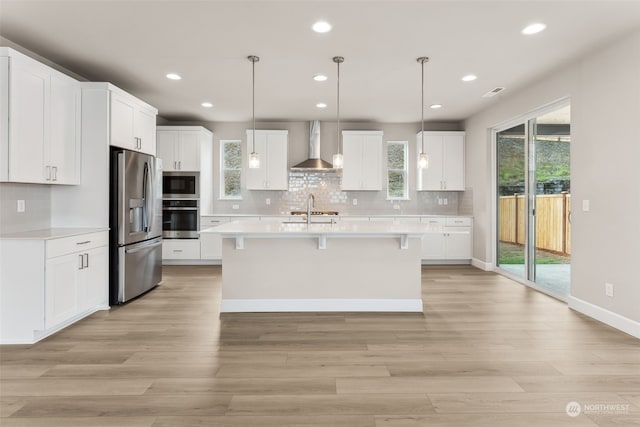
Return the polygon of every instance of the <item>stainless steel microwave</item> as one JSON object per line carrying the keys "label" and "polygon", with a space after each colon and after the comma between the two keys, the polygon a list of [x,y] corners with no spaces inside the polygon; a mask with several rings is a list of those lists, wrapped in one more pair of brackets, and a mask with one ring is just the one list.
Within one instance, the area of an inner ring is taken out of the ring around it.
{"label": "stainless steel microwave", "polygon": [[163,172],[163,199],[181,198],[199,199],[199,172]]}

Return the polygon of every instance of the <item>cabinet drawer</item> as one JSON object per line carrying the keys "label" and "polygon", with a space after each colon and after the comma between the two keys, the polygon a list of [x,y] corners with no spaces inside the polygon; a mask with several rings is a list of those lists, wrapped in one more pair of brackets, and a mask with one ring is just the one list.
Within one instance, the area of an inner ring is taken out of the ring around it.
{"label": "cabinet drawer", "polygon": [[464,226],[466,227],[471,226],[471,218],[456,217],[452,217],[450,218],[446,218],[446,226],[452,227],[459,226]]}
{"label": "cabinet drawer", "polygon": [[46,245],[46,258],[52,258],[76,252],[84,251],[95,248],[108,245],[108,231],[103,231],[101,232],[91,233],[56,239],[47,240]]}
{"label": "cabinet drawer", "polygon": [[218,217],[206,216],[202,216],[200,222],[201,229],[206,228],[213,227],[229,222],[229,218],[227,217]]}
{"label": "cabinet drawer", "polygon": [[444,226],[446,223],[446,218],[433,218],[427,217],[425,218],[421,218],[421,223],[430,225],[431,226]]}
{"label": "cabinet drawer", "polygon": [[196,239],[163,239],[162,256],[163,259],[180,259],[191,260],[200,259],[200,240]]}

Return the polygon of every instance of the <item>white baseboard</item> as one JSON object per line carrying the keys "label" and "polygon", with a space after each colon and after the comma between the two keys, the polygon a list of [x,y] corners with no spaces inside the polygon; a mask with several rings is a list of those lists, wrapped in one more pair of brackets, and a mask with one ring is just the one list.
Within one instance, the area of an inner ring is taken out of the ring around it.
{"label": "white baseboard", "polygon": [[163,265],[221,265],[223,261],[219,260],[208,259],[202,260],[181,260],[169,259],[165,259],[161,261]]}
{"label": "white baseboard", "polygon": [[423,312],[423,304],[421,299],[226,299],[222,299],[220,306],[221,313],[242,312]]}
{"label": "white baseboard", "polygon": [[487,271],[493,271],[494,267],[493,263],[491,263],[485,262],[475,258],[474,257],[471,261],[471,265],[482,270]]}
{"label": "white baseboard", "polygon": [[569,296],[568,303],[569,307],[574,310],[586,315],[635,337],[640,339],[640,322],[635,321],[603,308],[588,302],[572,296]]}

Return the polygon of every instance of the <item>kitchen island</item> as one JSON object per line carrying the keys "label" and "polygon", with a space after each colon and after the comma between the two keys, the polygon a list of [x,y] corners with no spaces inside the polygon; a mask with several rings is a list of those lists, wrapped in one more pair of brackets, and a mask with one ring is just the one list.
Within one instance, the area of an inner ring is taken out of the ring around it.
{"label": "kitchen island", "polygon": [[291,312],[314,311],[368,311],[423,312],[421,289],[421,238],[431,233],[441,233],[444,228],[415,223],[331,222],[293,223],[247,221],[233,222],[202,231],[219,233],[223,239],[221,312]]}

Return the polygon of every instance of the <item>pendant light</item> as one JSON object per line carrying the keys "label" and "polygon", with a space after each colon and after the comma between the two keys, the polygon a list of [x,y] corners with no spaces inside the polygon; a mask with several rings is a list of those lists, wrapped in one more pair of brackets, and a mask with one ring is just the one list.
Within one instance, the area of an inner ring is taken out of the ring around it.
{"label": "pendant light", "polygon": [[255,122],[255,63],[259,61],[259,56],[251,55],[246,58],[252,63],[252,114],[253,126],[252,147],[252,151],[249,157],[249,168],[255,169],[260,167],[260,163],[259,154],[255,150],[255,145],[256,137],[255,133],[256,129]]}
{"label": "pendant light", "polygon": [[333,57],[333,62],[337,64],[337,134],[338,150],[337,154],[333,154],[333,167],[336,169],[343,169],[343,159],[341,143],[340,124],[340,64],[344,61],[344,57],[338,56]]}
{"label": "pendant light", "polygon": [[424,64],[429,61],[429,57],[420,57],[416,59],[421,65],[422,88],[421,107],[421,151],[418,157],[418,168],[423,169],[427,169],[429,162],[428,156],[424,148]]}

